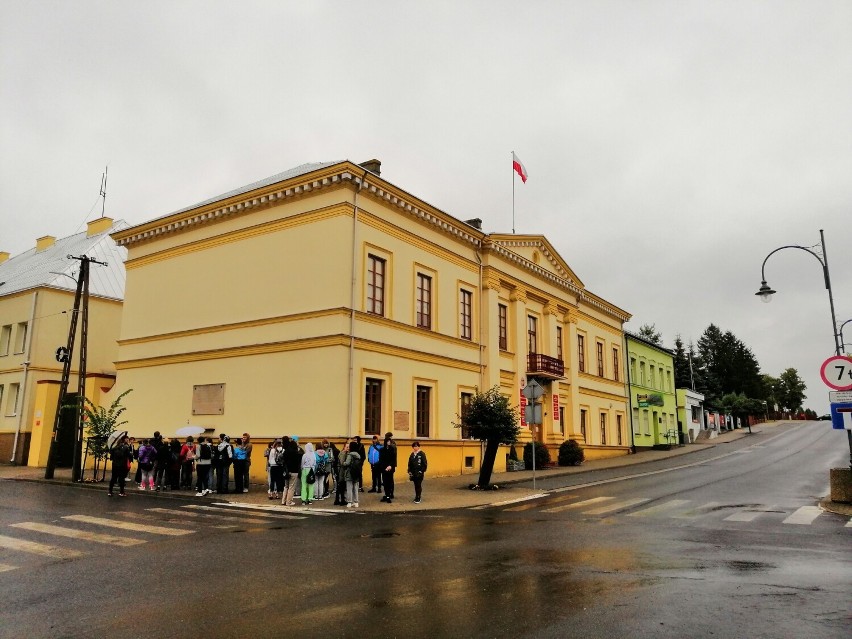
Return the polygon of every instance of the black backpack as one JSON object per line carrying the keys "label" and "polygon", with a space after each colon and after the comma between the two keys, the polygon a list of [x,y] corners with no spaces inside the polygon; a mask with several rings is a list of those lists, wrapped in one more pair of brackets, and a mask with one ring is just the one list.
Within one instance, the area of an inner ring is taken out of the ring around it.
{"label": "black backpack", "polygon": [[200,459],[209,460],[212,458],[211,449],[210,445],[206,442],[201,445],[199,453]]}

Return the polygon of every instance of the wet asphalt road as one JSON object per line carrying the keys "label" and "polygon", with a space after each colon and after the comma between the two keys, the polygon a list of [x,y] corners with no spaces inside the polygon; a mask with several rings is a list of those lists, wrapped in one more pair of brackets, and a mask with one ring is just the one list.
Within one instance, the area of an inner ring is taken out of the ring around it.
{"label": "wet asphalt road", "polygon": [[[297,517],[231,508],[197,509],[190,500],[147,494],[109,500],[98,490],[0,480],[0,637],[447,637],[848,637],[852,629],[852,532],[847,517],[809,510],[828,490],[828,468],[847,463],[846,441],[821,423],[778,428],[702,452],[658,463],[537,481],[549,491],[544,498],[483,508],[398,515],[341,512]],[[92,516],[116,525],[152,525],[183,534],[112,528]],[[85,538],[58,536],[56,527],[66,534],[112,536]],[[20,549],[22,540],[52,547]]]}

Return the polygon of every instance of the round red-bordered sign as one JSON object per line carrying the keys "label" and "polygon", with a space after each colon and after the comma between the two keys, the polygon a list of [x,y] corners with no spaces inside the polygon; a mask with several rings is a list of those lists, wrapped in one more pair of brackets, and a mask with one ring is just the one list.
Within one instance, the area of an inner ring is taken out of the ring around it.
{"label": "round red-bordered sign", "polygon": [[823,381],[830,389],[841,391],[852,390],[852,358],[844,356],[833,356],[824,361],[820,370],[820,374]]}

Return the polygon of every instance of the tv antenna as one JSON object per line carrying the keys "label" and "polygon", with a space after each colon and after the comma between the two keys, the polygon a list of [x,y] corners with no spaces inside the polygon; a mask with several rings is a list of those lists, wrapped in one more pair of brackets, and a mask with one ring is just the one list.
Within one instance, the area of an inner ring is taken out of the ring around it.
{"label": "tv antenna", "polygon": [[103,198],[102,203],[102,219],[105,215],[105,210],[106,190],[108,174],[108,164],[105,168],[105,171],[102,175],[102,180],[100,190],[100,196]]}

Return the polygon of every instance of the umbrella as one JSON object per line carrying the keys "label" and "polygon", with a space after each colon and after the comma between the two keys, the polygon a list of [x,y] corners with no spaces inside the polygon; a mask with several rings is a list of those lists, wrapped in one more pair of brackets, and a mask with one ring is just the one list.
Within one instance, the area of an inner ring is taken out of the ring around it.
{"label": "umbrella", "polygon": [[193,436],[203,433],[206,429],[204,427],[195,425],[187,425],[176,430],[176,435],[180,437]]}
{"label": "umbrella", "polygon": [[128,430],[118,430],[111,432],[107,439],[107,448],[110,449],[114,448],[122,438],[128,434]]}

